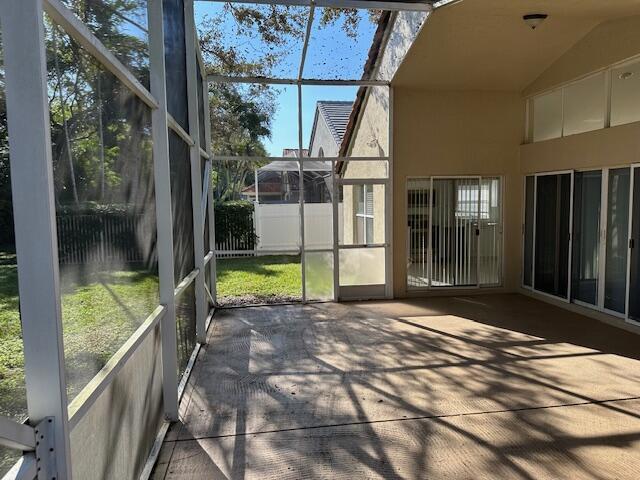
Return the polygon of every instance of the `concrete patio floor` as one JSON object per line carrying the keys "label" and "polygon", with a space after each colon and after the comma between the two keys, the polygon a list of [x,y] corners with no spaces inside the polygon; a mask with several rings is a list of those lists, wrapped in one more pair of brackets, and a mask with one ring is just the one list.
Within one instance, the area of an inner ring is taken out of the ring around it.
{"label": "concrete patio floor", "polygon": [[487,295],[384,302],[258,307],[217,311],[209,331],[207,347],[202,349],[181,405],[181,422],[171,426],[154,472],[154,479],[298,479],[302,478],[481,479],[637,479],[640,471],[640,336],[520,295]]}

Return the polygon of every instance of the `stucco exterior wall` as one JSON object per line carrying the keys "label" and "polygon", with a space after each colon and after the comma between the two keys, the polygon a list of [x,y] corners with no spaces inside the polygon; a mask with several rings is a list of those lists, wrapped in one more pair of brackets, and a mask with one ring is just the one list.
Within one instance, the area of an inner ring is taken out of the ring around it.
{"label": "stucco exterior wall", "polygon": [[522,184],[519,166],[520,147],[524,132],[525,104],[519,93],[484,92],[451,92],[396,88],[394,95],[394,192],[393,196],[394,294],[398,297],[406,297],[407,243],[406,233],[407,225],[406,182],[409,177],[470,175],[503,176],[504,206],[504,250],[505,266],[504,289],[513,290],[519,284],[520,260],[520,210],[522,191]]}

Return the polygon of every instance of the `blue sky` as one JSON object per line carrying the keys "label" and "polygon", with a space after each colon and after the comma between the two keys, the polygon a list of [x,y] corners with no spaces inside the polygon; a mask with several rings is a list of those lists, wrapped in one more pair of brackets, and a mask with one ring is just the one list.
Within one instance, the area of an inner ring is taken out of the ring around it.
{"label": "blue sky", "polygon": [[[341,28],[341,23],[323,28],[319,28],[320,9],[316,9],[316,18],[308,48],[304,78],[341,79],[360,79],[376,27],[368,20],[366,11],[361,12],[361,21],[359,26],[357,39],[350,39]],[[281,156],[283,148],[298,148],[297,115],[297,86],[278,86],[278,109],[273,119],[272,138],[264,141],[270,156]],[[354,100],[357,91],[357,87],[343,87],[307,86],[302,89],[303,109],[303,144],[307,147],[312,126],[316,102],[320,100]],[[287,45],[287,52],[274,70],[274,76],[285,78],[296,78],[302,49],[302,40]],[[238,37],[234,33],[227,38],[250,58],[253,51],[259,51],[264,47],[258,39],[246,37]],[[195,2],[196,25],[200,24],[206,15],[212,16],[220,12],[223,7],[220,2]],[[230,33],[234,31],[234,25],[226,22],[224,28]]]}

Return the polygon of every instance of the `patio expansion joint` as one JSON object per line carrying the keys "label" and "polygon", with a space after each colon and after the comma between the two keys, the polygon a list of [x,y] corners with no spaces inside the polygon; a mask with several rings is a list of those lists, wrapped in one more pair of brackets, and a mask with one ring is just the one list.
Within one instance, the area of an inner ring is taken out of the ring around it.
{"label": "patio expansion joint", "polygon": [[635,396],[611,399],[582,401],[552,405],[533,406],[472,412],[458,413],[435,415],[425,415],[388,419],[348,422],[287,428],[219,435],[207,435],[183,439],[177,438],[173,440],[168,440],[164,443],[192,442],[202,440],[241,437],[253,435],[258,435],[322,429],[327,428],[336,428],[348,426],[354,426],[403,422],[444,419],[508,413],[513,413],[554,409],[570,407],[579,407],[593,405],[604,405],[623,402],[640,400],[640,396]]}

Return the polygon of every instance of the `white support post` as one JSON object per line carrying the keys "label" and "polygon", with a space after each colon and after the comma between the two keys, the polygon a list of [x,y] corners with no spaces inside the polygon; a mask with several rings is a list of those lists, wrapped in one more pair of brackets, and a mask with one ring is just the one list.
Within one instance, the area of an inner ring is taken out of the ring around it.
{"label": "white support post", "polygon": [[194,281],[195,289],[196,315],[196,338],[199,343],[206,343],[206,318],[207,314],[204,278],[205,273],[204,262],[204,249],[203,226],[204,222],[201,207],[202,177],[200,151],[197,79],[197,71],[198,65],[196,51],[196,36],[193,0],[184,0],[185,14],[185,35],[188,109],[189,125],[189,134],[194,141],[195,145],[190,147],[191,178],[193,214],[194,252],[194,264],[199,273]]}
{"label": "white support post", "polygon": [[[216,274],[217,266],[215,253],[215,208],[213,194],[213,189],[211,183],[211,174],[206,180],[209,182],[208,195],[209,234],[209,245],[204,246],[206,253],[214,252],[213,257],[210,262],[210,293],[215,307],[217,287],[216,286],[217,279]],[[213,157],[211,135],[211,124],[209,98],[209,83],[203,80],[203,94],[202,98],[205,103],[205,142],[206,150],[209,155],[210,173],[213,169],[212,161]],[[203,72],[203,79],[206,79],[206,72]]]}
{"label": "white support post", "polygon": [[53,456],[56,465],[41,465],[50,478],[71,479],[71,466],[61,307],[51,141],[47,88],[47,75],[42,0],[0,1],[0,16],[2,27],[12,186],[23,343],[24,347],[25,376],[29,422],[33,426],[50,416],[53,420],[54,433]]}
{"label": "white support post", "polygon": [[168,136],[168,119],[167,114],[163,11],[162,0],[150,0],[148,6],[149,39],[150,47],[150,86],[152,95],[158,100],[159,108],[152,112],[152,128],[156,213],[159,284],[160,303],[167,308],[161,322],[162,362],[163,368],[163,401],[165,418],[170,421],[178,421],[178,372],[174,277],[173,229]]}
{"label": "white support post", "polygon": [[306,283],[305,240],[305,228],[304,205],[304,172],[303,149],[302,116],[302,86],[298,85],[297,89],[298,93],[298,117],[299,163],[299,210],[300,232],[300,245],[301,267],[301,279],[302,283],[301,287],[303,304],[307,302],[306,293]]}
{"label": "white support post", "polygon": [[394,118],[394,90],[392,86],[388,86],[388,103],[389,107],[388,116],[388,150],[387,154],[388,158],[387,166],[388,170],[388,182],[385,189],[385,194],[386,198],[385,205],[385,236],[386,250],[385,259],[386,263],[385,276],[386,280],[385,284],[386,296],[389,300],[394,297],[394,291],[393,274],[394,270],[393,259],[393,235],[394,229],[393,220],[394,216],[393,189],[394,179],[393,172],[394,142],[393,138],[394,132],[393,126]]}

